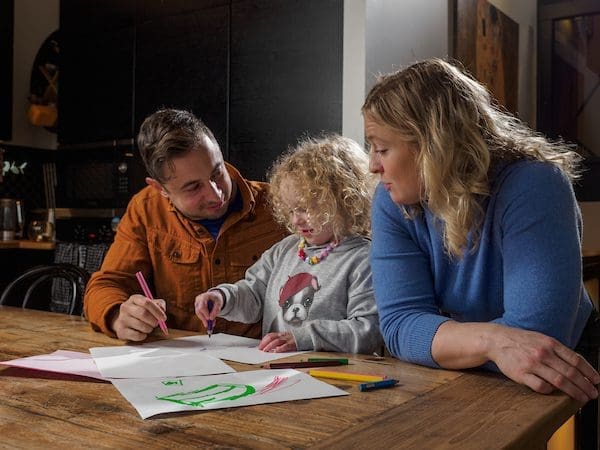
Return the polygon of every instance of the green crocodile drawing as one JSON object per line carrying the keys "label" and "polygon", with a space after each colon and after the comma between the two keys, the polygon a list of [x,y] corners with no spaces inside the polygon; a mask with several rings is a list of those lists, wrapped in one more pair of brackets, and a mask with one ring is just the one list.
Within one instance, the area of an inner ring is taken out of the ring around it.
{"label": "green crocodile drawing", "polygon": [[197,407],[202,407],[209,403],[225,401],[231,401],[254,394],[256,390],[253,386],[249,385],[224,383],[222,384],[214,384],[188,392],[177,393],[161,397],[157,396],[156,399],[166,401]]}

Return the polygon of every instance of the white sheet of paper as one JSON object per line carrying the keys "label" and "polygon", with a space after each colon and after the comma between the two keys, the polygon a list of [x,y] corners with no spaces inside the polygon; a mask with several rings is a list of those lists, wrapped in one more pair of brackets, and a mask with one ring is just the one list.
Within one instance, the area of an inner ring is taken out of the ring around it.
{"label": "white sheet of paper", "polygon": [[[191,343],[195,343],[205,349],[207,353],[218,358],[246,364],[260,364],[279,359],[306,353],[306,351],[302,351],[281,353],[271,353],[258,350],[260,340],[220,333],[214,335],[210,338],[206,335],[190,336],[171,340]],[[167,341],[157,341],[160,342],[169,342]]]}
{"label": "white sheet of paper", "polygon": [[[105,378],[146,378],[208,375],[235,372],[229,365],[199,348],[195,348],[189,343],[181,343],[182,345],[173,345],[176,340],[154,342],[152,346],[141,345],[135,346],[97,347],[89,349],[100,372]],[[166,342],[170,345],[155,345],[159,342]]]}
{"label": "white sheet of paper", "polygon": [[201,411],[305,399],[349,395],[347,392],[314,378],[307,374],[293,369],[266,370],[250,371],[229,374],[195,377],[173,378],[117,379],[110,381],[133,406],[143,419],[162,413],[185,411]]}
{"label": "white sheet of paper", "polygon": [[94,362],[91,355],[87,353],[61,350],[58,350],[50,354],[38,355],[6,361],[0,362],[0,364],[11,366],[38,370],[79,375],[98,379],[102,380],[106,380],[99,371]]}
{"label": "white sheet of paper", "polygon": [[205,335],[188,336],[182,338],[162,340],[138,345],[99,347],[90,348],[90,352],[101,374],[107,378],[144,378],[208,375],[234,372],[235,370],[220,359],[250,364],[258,364],[307,352],[268,353],[257,349],[260,340],[220,333],[209,337]]}

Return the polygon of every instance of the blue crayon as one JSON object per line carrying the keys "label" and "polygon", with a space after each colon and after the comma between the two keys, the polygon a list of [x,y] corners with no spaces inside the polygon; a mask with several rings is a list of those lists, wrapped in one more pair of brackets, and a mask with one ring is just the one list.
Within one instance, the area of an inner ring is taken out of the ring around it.
{"label": "blue crayon", "polygon": [[385,380],[373,382],[363,383],[359,384],[359,391],[367,391],[385,388],[393,387],[398,384],[399,381],[395,379],[385,379]]}

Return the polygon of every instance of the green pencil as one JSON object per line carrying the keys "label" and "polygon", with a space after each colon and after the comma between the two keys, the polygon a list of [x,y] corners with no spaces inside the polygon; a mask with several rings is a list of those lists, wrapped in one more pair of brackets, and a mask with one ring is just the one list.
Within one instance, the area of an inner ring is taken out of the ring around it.
{"label": "green pencil", "polygon": [[342,365],[348,365],[348,359],[346,358],[308,358],[308,362],[315,362],[332,361],[336,361],[340,363]]}

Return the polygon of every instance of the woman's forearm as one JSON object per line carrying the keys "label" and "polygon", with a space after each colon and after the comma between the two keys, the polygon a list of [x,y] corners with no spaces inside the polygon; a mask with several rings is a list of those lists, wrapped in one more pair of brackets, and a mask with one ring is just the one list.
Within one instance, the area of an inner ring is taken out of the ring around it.
{"label": "woman's forearm", "polygon": [[462,323],[450,320],[440,325],[434,337],[432,344],[432,358],[442,367],[448,369],[462,369],[476,367],[486,363],[490,358],[490,350],[493,345],[495,333],[499,325],[491,323]]}

